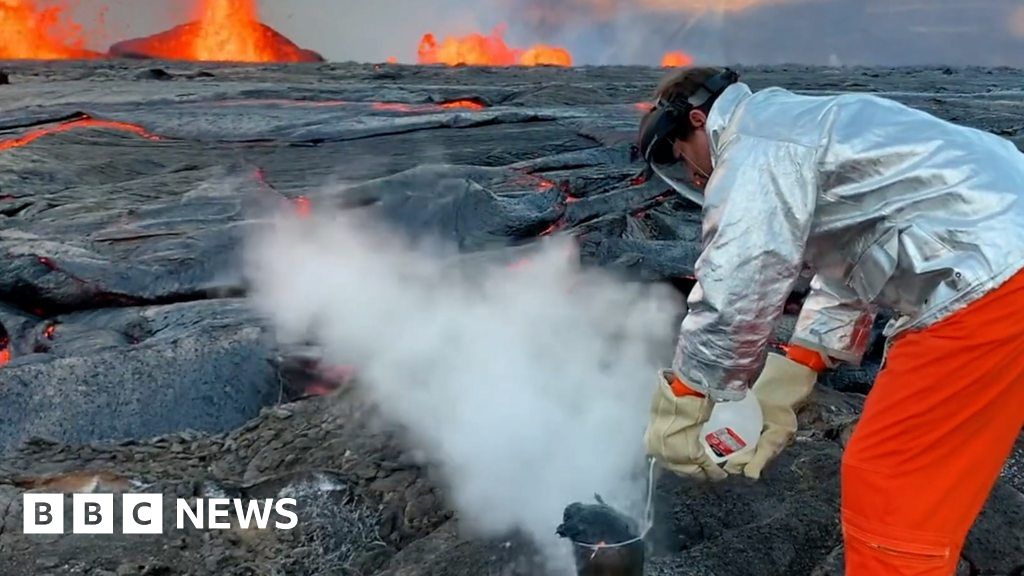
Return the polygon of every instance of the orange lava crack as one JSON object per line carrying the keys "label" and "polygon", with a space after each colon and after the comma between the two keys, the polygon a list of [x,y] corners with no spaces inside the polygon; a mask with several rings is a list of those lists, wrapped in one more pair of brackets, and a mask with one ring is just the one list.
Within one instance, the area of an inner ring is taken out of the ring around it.
{"label": "orange lava crack", "polygon": [[104,120],[89,118],[83,118],[77,120],[33,130],[22,136],[4,140],[0,140],[0,151],[24,147],[45,136],[67,132],[72,130],[89,128],[98,129],[112,129],[131,133],[151,141],[161,140],[162,138],[149,132],[142,127],[134,124],[124,122]]}

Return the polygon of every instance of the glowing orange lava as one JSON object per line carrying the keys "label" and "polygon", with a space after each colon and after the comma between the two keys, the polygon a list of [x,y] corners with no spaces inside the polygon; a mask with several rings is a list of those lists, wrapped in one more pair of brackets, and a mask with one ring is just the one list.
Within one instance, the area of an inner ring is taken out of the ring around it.
{"label": "glowing orange lava", "polygon": [[447,109],[464,109],[481,110],[487,107],[483,104],[474,100],[464,99],[441,103],[441,107]]}
{"label": "glowing orange lava", "polygon": [[375,102],[370,105],[373,110],[384,111],[408,113],[416,111],[414,107],[410,104],[387,102]]}
{"label": "glowing orange lava", "polygon": [[82,59],[99,57],[96,53],[84,49],[84,41],[81,27],[65,16],[64,7],[59,5],[44,9],[37,6],[36,0],[0,0],[0,59]]}
{"label": "glowing orange lava", "polygon": [[563,229],[565,225],[565,221],[562,219],[558,219],[560,220],[555,221],[539,234],[541,236],[548,236],[553,234]]}
{"label": "glowing orange lava", "polygon": [[525,50],[509,47],[503,37],[503,27],[498,27],[489,35],[474,33],[461,37],[447,37],[439,43],[432,33],[425,34],[421,40],[418,52],[418,63],[423,64],[433,64],[487,66],[535,66],[539,65],[572,66],[572,57],[569,51],[563,48],[544,45],[537,45]]}
{"label": "glowing orange lava", "polygon": [[1,367],[10,361],[11,355],[9,347],[10,343],[10,339],[4,326],[0,323],[0,367]]}
{"label": "glowing orange lava", "polygon": [[487,106],[475,100],[469,99],[461,99],[437,104],[432,103],[424,104],[411,104],[392,102],[375,102],[370,105],[373,110],[390,112],[409,113],[423,113],[436,112],[442,109],[457,109],[478,110],[485,109]]}
{"label": "glowing orange lava", "polygon": [[534,66],[543,65],[568,67],[572,66],[572,57],[569,51],[563,48],[545,45],[542,44],[534,46],[527,50],[520,56],[519,63],[524,66]]}
{"label": "glowing orange lava", "polygon": [[694,59],[690,55],[680,51],[666,53],[663,57],[661,65],[663,67],[668,67],[672,68],[679,67],[687,67],[693,65]]}
{"label": "glowing orange lava", "polygon": [[160,137],[149,133],[142,127],[129,123],[88,118],[85,118],[51,126],[32,131],[20,137],[4,140],[0,140],[0,151],[23,147],[45,136],[66,132],[76,129],[89,128],[111,129],[129,132],[150,140],[160,140]]}
{"label": "glowing orange lava", "polygon": [[524,173],[521,175],[516,177],[512,182],[521,186],[534,187],[539,191],[545,191],[554,188],[557,184],[547,179],[534,174]]}
{"label": "glowing orange lava", "polygon": [[193,43],[194,59],[206,61],[215,60],[223,60],[245,62],[257,62],[274,60],[273,49],[265,44],[255,4],[252,0],[207,0],[203,6],[198,28]]}
{"label": "glowing orange lava", "polygon": [[302,49],[280,34],[260,21],[255,0],[202,0],[198,20],[150,37],[121,42],[111,47],[111,55],[116,56],[157,58],[175,60],[241,62],[306,62],[323,61],[322,57],[314,52]]}

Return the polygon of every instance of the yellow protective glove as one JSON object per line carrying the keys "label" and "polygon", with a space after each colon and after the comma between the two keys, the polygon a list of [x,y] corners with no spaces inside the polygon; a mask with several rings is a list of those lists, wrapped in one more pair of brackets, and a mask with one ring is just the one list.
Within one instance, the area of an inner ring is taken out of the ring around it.
{"label": "yellow protective glove", "polygon": [[672,371],[659,372],[658,384],[653,397],[650,420],[645,435],[647,454],[655,458],[666,468],[680,475],[709,480],[723,480],[728,474],[712,461],[700,441],[702,427],[709,420],[714,403],[710,398],[685,388]]}
{"label": "yellow protective glove", "polygon": [[725,470],[731,474],[742,474],[753,479],[759,479],[765,466],[793,441],[797,428],[797,412],[813,391],[818,372],[803,364],[777,354],[769,354],[764,368],[752,389],[761,406],[764,418],[764,428],[754,450],[735,456],[725,464]]}

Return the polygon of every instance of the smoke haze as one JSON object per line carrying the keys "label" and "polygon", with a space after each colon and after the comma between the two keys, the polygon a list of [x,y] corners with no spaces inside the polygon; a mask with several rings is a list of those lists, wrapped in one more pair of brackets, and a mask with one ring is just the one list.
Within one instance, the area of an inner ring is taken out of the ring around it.
{"label": "smoke haze", "polygon": [[[524,46],[540,42],[565,45],[579,65],[656,65],[665,51],[684,50],[704,64],[933,65],[1024,66],[1024,9],[1018,0],[718,0],[434,0],[430,2],[330,0],[260,0],[264,21],[301,45],[318,51],[331,60],[383,61],[391,55],[406,63],[415,63],[420,38],[428,31],[439,36],[486,32],[505,22],[509,44]],[[185,21],[191,0],[78,0],[76,14],[89,31],[105,5],[102,41],[90,34],[91,48],[103,50],[113,41],[158,32]]]}
{"label": "smoke haze", "polygon": [[282,219],[250,245],[250,268],[256,305],[271,318],[282,342],[318,341],[330,361],[356,364],[363,384],[390,420],[402,424],[412,442],[440,467],[463,525],[493,536],[520,529],[546,549],[568,551],[553,535],[565,506],[574,501],[592,501],[595,492],[638,515],[646,491],[642,439],[656,370],[669,359],[680,301],[666,289],[626,284],[598,272],[580,270],[571,240],[553,241],[538,247],[535,254],[512,265],[461,257],[446,245],[410,244],[358,214],[313,220]]}
{"label": "smoke haze", "polygon": [[[562,44],[571,50],[578,64],[657,64],[665,51],[684,50],[703,63],[771,64],[778,63],[900,65],[904,64],[995,65],[1024,66],[1024,9],[1018,0],[603,0],[377,0],[371,3],[352,0],[261,0],[263,19],[301,45],[319,51],[331,60],[382,61],[392,55],[404,62],[414,62],[420,37],[427,32],[443,35],[491,31],[496,25],[507,22],[509,43],[522,46],[540,42]],[[192,3],[188,0],[79,0],[77,13],[83,23],[94,22],[102,6],[108,6],[105,41],[152,33],[184,21]],[[106,49],[105,43],[92,48]]]}

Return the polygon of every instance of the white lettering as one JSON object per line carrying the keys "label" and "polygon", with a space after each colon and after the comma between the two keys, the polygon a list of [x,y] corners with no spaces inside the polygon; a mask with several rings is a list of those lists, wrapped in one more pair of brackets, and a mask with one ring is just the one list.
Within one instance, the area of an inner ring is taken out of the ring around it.
{"label": "white lettering", "polygon": [[230,510],[231,500],[220,498],[209,499],[208,513],[209,517],[208,527],[211,529],[231,529],[231,522],[221,521],[217,520],[220,518],[227,519],[230,515]]}
{"label": "white lettering", "polygon": [[204,529],[204,515],[203,513],[204,503],[203,499],[198,499],[196,503],[196,508],[194,512],[185,499],[176,499],[177,520],[176,524],[178,530],[185,530],[185,524],[184,519],[187,515],[195,529]]}
{"label": "white lettering", "polygon": [[296,500],[291,498],[285,498],[277,501],[275,505],[275,509],[278,515],[283,516],[290,519],[288,523],[276,522],[275,527],[282,530],[290,530],[296,527],[298,523],[298,519],[297,515],[293,510],[289,510],[288,507],[294,508],[297,504]]}
{"label": "white lettering", "polygon": [[256,527],[261,530],[266,529],[268,524],[271,513],[274,507],[273,501],[269,499],[265,500],[265,507],[261,509],[259,501],[255,500],[250,500],[243,510],[242,500],[234,499],[234,506],[239,525],[243,529],[248,529],[251,521],[251,517],[255,517]]}

